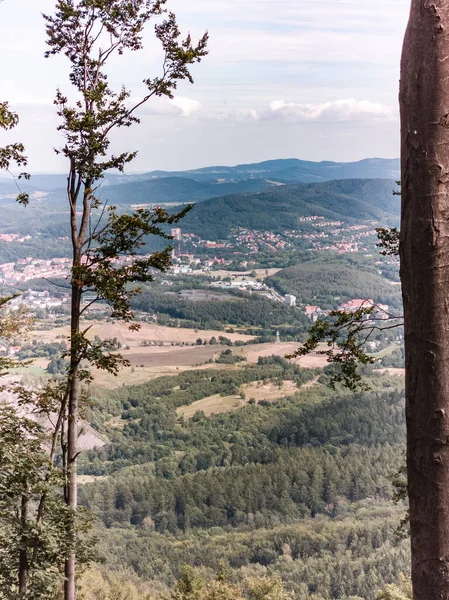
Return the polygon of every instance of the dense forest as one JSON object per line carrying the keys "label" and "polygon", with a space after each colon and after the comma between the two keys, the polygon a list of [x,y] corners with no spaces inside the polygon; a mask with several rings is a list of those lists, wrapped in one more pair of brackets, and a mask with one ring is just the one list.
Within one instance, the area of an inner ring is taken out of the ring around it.
{"label": "dense forest", "polygon": [[189,327],[207,329],[222,329],[228,325],[248,327],[262,335],[266,329],[268,335],[273,335],[275,329],[283,326],[286,331],[299,332],[306,332],[310,322],[304,314],[295,309],[256,294],[243,294],[239,297],[231,297],[212,300],[190,300],[180,295],[147,289],[133,300],[133,308],[148,313],[156,313],[160,324],[172,324],[176,325],[182,322],[183,327]]}
{"label": "dense forest", "polygon": [[266,192],[242,195],[231,195],[202,202],[189,213],[183,221],[183,228],[199,235],[207,234],[208,239],[227,239],[232,231],[238,226],[256,230],[280,232],[297,229],[299,222],[299,218],[318,215],[332,219],[341,219],[347,222],[358,220],[368,220],[396,224],[398,219],[399,203],[396,197],[392,196],[393,181],[385,180],[370,180],[354,179],[312,184],[302,184],[278,186]]}
{"label": "dense forest", "polygon": [[[199,568],[197,576],[212,581],[221,561],[228,570],[228,585],[245,586],[248,577],[281,576],[286,590],[300,600],[318,599],[339,600],[360,598],[373,600],[383,584],[394,582],[399,572],[407,572],[408,546],[394,537],[405,508],[392,505],[394,475],[402,465],[404,436],[404,401],[399,379],[382,376],[367,370],[372,392],[351,394],[330,389],[326,372],[300,368],[279,357],[260,358],[258,365],[228,365],[222,370],[195,370],[108,392],[98,390],[94,405],[87,415],[96,428],[107,434],[111,443],[82,457],[82,470],[96,478],[80,488],[80,501],[99,517],[100,556],[104,564],[101,579],[125,567],[131,569],[137,585],[156,595],[183,577],[183,564]],[[283,384],[287,381],[295,381],[298,391],[276,401],[247,400],[246,405],[230,412],[207,416],[199,410],[188,420],[178,410],[213,394],[237,394],[250,382]],[[320,381],[308,389],[307,382]]]}

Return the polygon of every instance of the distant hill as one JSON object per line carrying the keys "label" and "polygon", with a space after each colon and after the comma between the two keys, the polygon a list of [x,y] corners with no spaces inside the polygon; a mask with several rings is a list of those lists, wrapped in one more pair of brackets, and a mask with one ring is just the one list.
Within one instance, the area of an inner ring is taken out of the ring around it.
{"label": "distant hill", "polygon": [[[302,217],[317,215],[333,220],[340,220],[350,224],[365,221],[397,226],[399,218],[399,197],[393,195],[394,182],[390,180],[371,180],[352,179],[309,184],[291,184],[271,187],[261,192],[234,193],[198,202],[192,211],[186,215],[181,224],[182,229],[212,240],[228,239],[233,229],[239,227],[280,232],[290,229],[307,228],[307,224],[298,220]],[[19,245],[2,244],[1,251],[3,263],[16,258],[41,255],[40,248],[45,256],[58,256],[67,252],[67,213],[63,196],[50,192],[48,196],[32,199],[29,206],[25,209],[17,204],[14,199],[1,199],[2,217],[0,227],[1,233],[17,233],[28,234],[31,230],[34,239]],[[153,191],[157,190],[159,202],[166,201],[171,188],[176,185],[178,201],[191,201],[206,193],[208,188],[230,189],[228,185],[207,184],[175,178],[176,183],[161,180],[154,183]],[[127,197],[128,204],[150,202],[147,187],[139,188],[139,192]],[[127,189],[129,185],[105,187],[110,204],[118,204],[120,187]],[[59,239],[57,245],[48,246],[47,239]],[[241,183],[250,186],[252,180]]]}
{"label": "distant hill", "polygon": [[[13,178],[0,178],[0,195],[17,195],[19,192],[17,185]],[[20,191],[32,193],[31,192],[35,191],[35,188],[29,184],[26,180],[22,180],[17,182],[20,186]]]}
{"label": "distant hill", "polygon": [[[200,182],[190,179],[178,177],[169,177],[160,179],[130,182],[117,185],[104,185],[100,188],[99,195],[103,201],[107,200],[109,205],[164,204],[168,203],[175,204],[194,203],[222,195],[255,192],[269,189],[274,185],[264,180],[246,180],[239,182],[229,182],[221,184],[212,182]],[[49,206],[62,206],[66,202],[64,189],[49,191],[46,201]]]}
{"label": "distant hill", "polygon": [[262,193],[233,195],[207,200],[198,205],[183,219],[182,228],[191,232],[204,235],[211,239],[226,239],[233,228],[242,227],[259,230],[270,230],[276,232],[297,228],[300,217],[317,215],[332,219],[341,219],[348,221],[372,220],[391,225],[397,224],[399,216],[399,198],[392,194],[394,183],[389,180],[356,180],[341,180],[310,184],[295,184],[276,187]]}
{"label": "distant hill", "polygon": [[[400,176],[399,159],[389,159],[371,158],[349,163],[324,161],[320,162],[305,161],[294,158],[290,159],[278,159],[255,163],[232,166],[214,166],[184,171],[153,171],[137,174],[107,173],[103,186],[120,186],[132,183],[152,182],[171,179],[175,194],[179,178],[204,183],[219,184],[244,182],[249,179],[253,182],[244,184],[244,189],[223,190],[217,194],[215,188],[209,191],[214,195],[221,195],[243,191],[252,191],[270,186],[270,182],[298,183],[319,182],[337,179],[360,178],[365,179],[378,178],[398,180]],[[36,191],[52,191],[57,190],[60,194],[66,187],[66,174],[36,174],[27,185],[28,189]],[[0,194],[7,193],[6,187],[9,191],[12,182],[7,178],[0,178]],[[122,189],[125,200],[129,197],[129,189]],[[158,191],[157,187],[148,189],[147,196],[153,190]],[[166,181],[164,190],[169,188],[170,181]],[[201,197],[196,198],[197,201],[205,198]],[[135,193],[139,194],[140,186]]]}
{"label": "distant hill", "polygon": [[238,182],[217,183],[213,182],[200,182],[192,179],[177,177],[164,178],[112,185],[102,188],[101,197],[108,200],[110,204],[121,204],[172,203],[193,203],[228,194],[254,193],[271,187],[273,185],[263,180],[245,180]]}
{"label": "distant hill", "polygon": [[359,178],[367,179],[371,178],[400,179],[400,166],[399,159],[368,158],[360,161],[347,163],[326,161],[320,162],[304,161],[296,158],[271,160],[257,163],[237,165],[233,167],[225,166],[214,166],[193,170],[172,172],[154,171],[137,177],[162,178],[171,176],[180,177],[185,177],[199,181],[223,180],[228,181],[239,181],[251,178],[268,179],[285,182],[316,182],[336,179]]}

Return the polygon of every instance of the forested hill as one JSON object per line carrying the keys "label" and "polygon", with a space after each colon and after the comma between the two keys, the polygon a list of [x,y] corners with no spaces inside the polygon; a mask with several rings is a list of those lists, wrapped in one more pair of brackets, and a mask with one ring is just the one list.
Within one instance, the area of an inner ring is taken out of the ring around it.
{"label": "forested hill", "polygon": [[[104,185],[100,188],[99,195],[102,201],[107,201],[109,205],[122,205],[173,204],[193,203],[219,196],[229,194],[254,193],[270,189],[274,184],[262,179],[252,179],[236,182],[200,182],[192,179],[177,177],[166,177],[158,179],[151,179],[140,181],[127,181],[123,183]],[[45,203],[50,206],[60,207],[66,204],[65,190],[61,187],[47,193]]]}
{"label": "forested hill", "polygon": [[297,296],[298,302],[306,304],[314,298],[314,303],[325,309],[335,308],[337,304],[355,297],[371,298],[376,302],[401,307],[400,288],[381,276],[377,268],[360,259],[356,254],[332,255],[321,253],[318,257],[281,270],[265,281],[283,294],[289,293]]}
{"label": "forested hill", "polygon": [[235,227],[243,227],[259,230],[269,230],[277,232],[297,228],[299,218],[317,215],[331,219],[356,220],[372,220],[393,225],[397,223],[399,216],[399,198],[392,194],[395,183],[391,180],[372,179],[374,180],[352,179],[309,184],[295,184],[279,186],[262,193],[239,195],[230,195],[208,200],[196,206],[183,220],[183,229],[200,234],[207,232],[209,239],[226,238]]}
{"label": "forested hill", "polygon": [[[342,221],[350,225],[366,221],[393,226],[398,225],[400,198],[392,194],[395,184],[394,180],[370,179],[348,179],[319,183],[276,185],[262,192],[239,193],[223,195],[198,202],[194,208],[182,221],[182,230],[213,240],[228,239],[232,231],[239,227],[262,231],[284,232],[288,230],[307,230],[313,226],[299,219],[316,215],[324,217],[331,221]],[[67,252],[63,247],[63,241],[57,246],[49,247],[45,240],[66,235],[66,217],[62,194],[33,198],[26,211],[17,205],[12,196],[15,192],[9,188],[10,198],[2,199],[2,221],[0,225],[0,233],[33,233],[33,239],[28,243],[2,246],[3,262],[29,256],[52,256]],[[197,202],[206,188],[224,191],[234,184],[205,184],[177,178],[178,192],[172,196],[173,186],[162,179],[153,183],[159,191],[150,195],[155,204],[157,199],[162,203],[170,201],[169,210],[175,210],[174,200]],[[145,191],[148,181],[133,184],[106,186],[103,190],[110,203],[120,205],[120,198],[127,199],[128,204],[121,205],[120,210],[129,210],[132,204],[141,204],[144,200],[149,201],[150,197]],[[256,186],[259,182],[248,180],[238,185]],[[131,188],[138,186],[140,193],[133,195]],[[128,190],[129,194],[121,197],[120,190]]]}
{"label": "forested hill", "polygon": [[103,188],[101,192],[102,199],[107,199],[110,204],[142,204],[158,202],[163,203],[187,203],[203,201],[215,197],[230,194],[255,193],[268,189],[273,185],[262,179],[249,179],[237,182],[224,182],[220,183],[208,181],[202,182],[187,178],[177,177],[167,177],[156,179],[112,185]]}

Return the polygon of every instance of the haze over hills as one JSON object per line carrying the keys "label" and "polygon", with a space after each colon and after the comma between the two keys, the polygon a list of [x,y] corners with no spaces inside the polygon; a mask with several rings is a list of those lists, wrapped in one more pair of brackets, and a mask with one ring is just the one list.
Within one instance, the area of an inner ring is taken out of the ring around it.
{"label": "haze over hills", "polygon": [[[271,160],[253,164],[239,165],[232,167],[213,167],[201,169],[194,171],[189,171],[184,175],[181,171],[175,176],[186,176],[198,179],[203,178],[218,177],[226,179],[231,177],[235,180],[245,179],[249,176],[258,177],[264,177],[280,181],[291,182],[315,182],[335,179],[358,178],[388,178],[399,179],[400,169],[399,159],[392,159],[370,158],[354,162],[347,163],[326,161],[318,162],[306,161],[295,159],[283,159]],[[160,177],[164,172],[156,172]]]}
{"label": "haze over hills", "polygon": [[[388,176],[396,175],[397,160],[369,159],[355,163],[312,163],[291,159],[234,167],[209,167],[194,173],[200,180],[178,176],[137,180],[150,175],[109,175],[101,192],[103,200],[108,200],[109,205],[116,205],[121,213],[136,205],[166,205],[171,212],[184,203],[196,203],[195,208],[182,220],[182,232],[195,234],[207,240],[230,240],[242,228],[263,232],[272,232],[283,235],[287,231],[299,230],[299,237],[306,235],[313,226],[306,222],[308,217],[319,216],[330,222],[341,221],[349,226],[369,222],[372,230],[377,224],[397,226],[399,216],[399,198],[391,193],[396,186],[394,179],[363,179],[355,178],[303,183],[288,183],[269,178],[247,178],[258,169],[265,174],[301,168],[336,176],[346,173],[353,175],[367,171]],[[54,190],[44,189],[63,182],[64,175],[34,176],[31,181],[19,181],[21,189],[32,194],[29,206],[25,210],[15,202],[17,187],[14,180],[0,179],[0,201],[2,206],[1,234],[33,235],[21,243],[3,245],[1,249],[1,261],[6,262],[25,257],[48,258],[67,255],[66,201],[64,189]],[[244,175],[247,179],[231,180],[236,173]],[[158,249],[157,240],[151,240],[151,250]],[[228,179],[216,177],[226,169]],[[58,245],[48,244],[48,240],[58,238]]]}
{"label": "haze over hills", "polygon": [[[287,183],[295,183],[321,182],[335,179],[364,178],[398,179],[400,171],[399,166],[399,159],[368,158],[360,161],[347,163],[326,161],[320,162],[305,161],[295,158],[291,159],[279,159],[256,163],[233,166],[212,166],[194,170],[170,172],[166,171],[154,171],[138,174],[107,174],[103,186],[118,186],[126,184],[147,182],[157,180],[167,180],[162,188],[154,188],[155,193],[167,189],[172,185],[174,194],[181,184],[178,179],[188,179],[196,182],[212,184],[212,188],[201,188],[200,199],[233,193],[252,191],[272,185],[276,182]],[[28,191],[51,191],[58,190],[58,194],[66,187],[66,174],[37,174],[28,182],[21,182]],[[0,194],[14,193],[15,184],[9,178],[0,178]],[[142,192],[142,185],[134,190],[130,187],[126,189],[126,195],[135,193],[140,196]],[[213,186],[221,186],[225,183],[235,184],[235,189],[223,189],[219,191]],[[253,181],[250,183],[245,180],[259,180],[257,184]],[[184,187],[183,192],[189,191],[190,188]],[[238,186],[243,181],[243,188]],[[151,201],[147,197],[146,202]],[[179,197],[177,201],[183,201]]]}
{"label": "haze over hills", "polygon": [[[103,186],[99,194],[102,200],[114,205],[163,204],[171,203],[175,204],[197,202],[218,196],[235,193],[236,194],[263,191],[274,185],[258,179],[233,182],[216,183],[212,182],[200,182],[192,179],[177,177],[167,177],[158,179],[151,179],[140,181],[132,181],[119,184]],[[56,206],[63,205],[66,201],[63,190],[52,190],[47,199],[48,203]]]}

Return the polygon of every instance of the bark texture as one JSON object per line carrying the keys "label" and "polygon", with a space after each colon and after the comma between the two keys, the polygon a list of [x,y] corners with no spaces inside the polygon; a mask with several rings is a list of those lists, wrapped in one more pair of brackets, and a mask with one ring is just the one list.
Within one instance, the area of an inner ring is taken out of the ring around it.
{"label": "bark texture", "polygon": [[[81,310],[82,284],[77,278],[76,273],[81,263],[81,250],[84,245],[90,210],[90,197],[89,193],[91,181],[87,180],[84,189],[83,211],[80,226],[78,231],[76,216],[77,195],[74,191],[77,175],[73,167],[69,177],[69,199],[71,211],[72,250],[71,315],[71,334],[70,338],[71,346],[69,380],[66,460],[67,464],[65,499],[68,507],[75,516],[78,507],[77,480],[78,432],[80,385],[79,373],[80,353],[79,343]],[[73,548],[65,562],[65,573],[64,600],[76,600],[76,539],[75,522],[71,519],[68,524],[67,537]]]}
{"label": "bark texture", "polygon": [[449,0],[412,0],[410,19],[404,42],[401,72],[402,205],[400,253],[405,325],[408,488],[410,503],[413,596],[415,600],[449,600]]}

